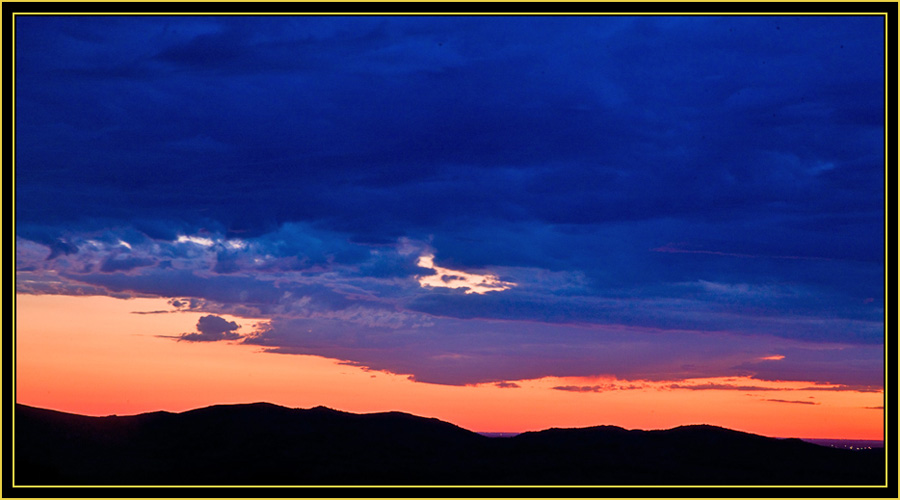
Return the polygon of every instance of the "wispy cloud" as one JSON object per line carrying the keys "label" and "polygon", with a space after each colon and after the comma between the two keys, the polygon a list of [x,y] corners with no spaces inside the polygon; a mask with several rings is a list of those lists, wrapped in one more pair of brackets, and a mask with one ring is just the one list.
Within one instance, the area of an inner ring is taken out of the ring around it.
{"label": "wispy cloud", "polygon": [[551,388],[554,390],[570,392],[593,392],[595,393],[604,392],[617,389],[614,385],[596,385],[592,386],[556,386]]}
{"label": "wispy cloud", "polygon": [[551,389],[561,391],[586,393],[590,392],[597,393],[622,390],[640,390],[645,389],[644,385],[629,384],[621,383],[610,383],[608,384],[603,384],[587,386],[575,386],[571,385],[550,387]]}
{"label": "wispy cloud", "polygon": [[731,257],[746,258],[784,259],[791,260],[831,260],[830,258],[813,256],[789,255],[775,255],[755,254],[728,252],[709,250],[697,250],[682,248],[670,245],[666,245],[656,248],[652,248],[651,251],[656,252],[671,253],[700,254]]}
{"label": "wispy cloud", "polygon": [[731,390],[747,392],[762,391],[774,391],[789,390],[784,388],[764,386],[754,386],[738,385],[720,384],[709,383],[705,384],[698,384],[694,385],[684,384],[672,384],[667,387],[670,389],[700,390]]}

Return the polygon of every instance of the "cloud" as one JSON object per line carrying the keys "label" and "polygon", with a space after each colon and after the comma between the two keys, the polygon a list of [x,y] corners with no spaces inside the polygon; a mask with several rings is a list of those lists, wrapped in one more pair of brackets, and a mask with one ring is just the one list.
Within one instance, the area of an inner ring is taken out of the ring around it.
{"label": "cloud", "polygon": [[221,317],[213,315],[206,315],[199,319],[197,325],[197,332],[193,333],[184,333],[177,339],[194,342],[202,342],[226,340],[236,340],[242,336],[234,331],[241,327],[235,322],[230,322]]}
{"label": "cloud", "polygon": [[579,386],[556,386],[551,389],[556,390],[570,392],[596,392],[594,393],[605,392],[611,390],[615,390],[617,387],[611,384],[609,385]]}
{"label": "cloud", "polygon": [[[23,179],[32,200],[22,206],[24,216],[80,214],[184,216],[191,205],[173,179],[205,182],[205,211],[229,228],[257,230],[288,221],[319,220],[349,225],[359,232],[405,231],[411,223],[480,216],[540,220],[550,223],[644,219],[660,213],[700,215],[716,205],[719,216],[738,217],[761,196],[796,207],[822,194],[799,168],[796,180],[764,154],[772,149],[807,169],[827,161],[838,172],[868,149],[867,138],[840,121],[818,120],[815,127],[760,127],[757,121],[773,112],[790,118],[848,114],[877,117],[882,104],[867,91],[879,87],[882,76],[875,19],[824,19],[794,31],[805,35],[785,42],[793,51],[746,42],[748,33],[770,33],[769,21],[694,18],[689,23],[633,18],[598,23],[593,19],[568,18],[561,25],[546,19],[519,19],[488,28],[485,19],[311,19],[307,20],[171,19],[164,23],[147,18],[133,24],[132,33],[86,20],[25,21],[17,34],[22,37],[22,106],[31,112],[22,122],[23,148],[40,156],[23,160],[29,172],[58,168],[59,181]],[[156,187],[174,189],[169,205],[155,203],[158,192],[131,189],[133,207],[108,202],[76,205],[72,196],[55,196],[66,182],[82,187],[104,177],[112,188],[127,188],[134,176],[145,176],[152,164],[168,173],[148,179]],[[135,151],[152,151],[132,158],[132,175],[108,167],[60,168],[65,150],[83,150],[77,141],[111,123],[119,124],[116,135],[99,139],[103,157],[118,160]],[[43,74],[64,71],[78,86],[82,100],[57,102],[41,98],[73,91]],[[120,35],[116,44],[71,45],[70,32]],[[238,208],[228,193],[235,169],[253,185]],[[231,149],[188,152],[176,146],[199,136]],[[826,34],[834,31],[854,42],[835,52]],[[264,90],[239,86],[247,74],[267,80]],[[844,71],[825,71],[805,62],[827,58]],[[696,43],[696,31],[717,39],[715,52]],[[158,160],[178,157],[198,170],[194,173]],[[35,138],[52,133],[57,141],[39,150]],[[221,84],[200,94],[194,89],[210,80]],[[105,74],[104,89],[83,85]],[[280,127],[266,121],[273,113],[287,120]],[[210,165],[218,165],[229,175],[209,176]],[[95,106],[113,97],[122,109]],[[29,51],[30,40],[42,41],[42,51]],[[677,167],[661,171],[653,167],[665,161]],[[710,171],[702,184],[695,181],[702,169]],[[666,134],[656,132],[671,123],[680,123]],[[844,147],[835,147],[833,138],[844,136]],[[823,47],[811,47],[806,40],[822,40]],[[654,113],[635,111],[638,101]],[[756,61],[752,69],[735,61]],[[676,97],[682,106],[664,106]],[[68,114],[51,114],[55,105]],[[728,138],[748,137],[738,145]],[[228,98],[241,91],[241,102]],[[733,21],[745,35],[735,35]],[[650,79],[641,68],[654,69]],[[290,194],[279,187],[293,184]]]}
{"label": "cloud", "polygon": [[633,384],[628,384],[611,383],[607,384],[602,384],[586,386],[577,386],[573,385],[559,386],[555,386],[550,389],[568,392],[589,393],[598,393],[619,390],[640,390],[645,388],[643,384],[639,385]]}
{"label": "cloud", "polygon": [[105,259],[101,265],[100,272],[109,273],[121,271],[129,271],[141,267],[146,267],[155,264],[153,260],[145,258],[140,258],[124,256],[125,257],[119,256]]}
{"label": "cloud", "polygon": [[106,296],[125,299],[141,296],[153,296],[153,295],[130,292],[116,292],[102,286],[89,285],[81,282],[56,275],[49,275],[31,270],[24,270],[16,272],[16,293],[41,295],[99,296]]}
{"label": "cloud", "polygon": [[199,309],[203,306],[205,301],[201,299],[195,298],[173,298],[168,301],[170,305],[177,309],[182,310],[195,310]]}
{"label": "cloud", "polygon": [[883,387],[879,385],[852,385],[840,384],[838,385],[825,387],[817,386],[804,387],[796,390],[817,391],[843,391],[866,392],[883,392]]}
{"label": "cloud", "polygon": [[[465,319],[517,319],[569,324],[617,324],[677,330],[726,331],[751,335],[774,335],[792,339],[813,339],[821,341],[843,341],[867,344],[880,344],[883,338],[882,324],[879,320],[829,319],[793,314],[779,314],[775,310],[759,311],[765,303],[774,302],[774,297],[767,297],[761,305],[759,298],[721,300],[721,296],[707,297],[695,297],[683,294],[673,297],[667,297],[672,291],[660,290],[663,294],[623,298],[585,295],[565,296],[522,290],[508,290],[481,296],[458,293],[433,293],[416,297],[407,305],[410,309],[429,314]],[[772,305],[776,309],[784,306]]]}
{"label": "cloud", "polygon": [[62,239],[57,239],[48,245],[51,251],[46,260],[52,260],[61,255],[68,255],[77,253],[78,248],[70,243]]}
{"label": "cloud", "polygon": [[462,288],[466,294],[472,293],[479,294],[504,291],[517,284],[503,281],[496,276],[489,274],[477,274],[464,272],[436,266],[434,262],[434,255],[427,254],[419,257],[416,264],[420,267],[433,270],[434,274],[417,276],[417,280],[422,287],[430,287]]}
{"label": "cloud", "polygon": [[[883,389],[875,384],[875,386],[853,385],[841,384],[824,386],[790,387],[752,386],[715,383],[706,383],[702,384],[668,384],[667,389],[702,390],[732,390],[745,392],[768,391],[824,391],[879,392]],[[759,378],[755,373],[753,378]]]}
{"label": "cloud", "polygon": [[734,390],[747,392],[760,391],[769,391],[786,390],[784,389],[775,387],[757,386],[742,386],[726,384],[719,384],[710,383],[706,384],[687,385],[683,384],[672,384],[667,387],[670,389],[703,390]]}
{"label": "cloud", "polygon": [[822,404],[817,402],[803,401],[786,400],[778,399],[763,399],[762,401],[772,402],[787,403],[799,404],[812,405],[819,405]]}
{"label": "cloud", "polygon": [[[311,354],[349,361],[359,366],[401,374],[414,375],[417,381],[442,384],[459,385],[533,379],[549,376],[579,376],[607,374],[622,380],[682,380],[687,378],[741,375],[752,375],[754,371],[735,367],[743,361],[757,359],[762,351],[785,341],[774,338],[743,336],[723,333],[699,334],[695,332],[657,331],[635,328],[552,324],[520,321],[468,320],[434,317],[411,317],[402,323],[381,325],[358,322],[349,326],[341,317],[316,314],[301,318],[276,318],[271,320],[267,328],[245,341],[281,354]],[[830,372],[840,379],[842,366],[835,362]]]}
{"label": "cloud", "polygon": [[[781,380],[814,380],[821,384],[833,383],[848,390],[869,391],[883,387],[884,375],[883,367],[884,351],[882,345],[836,345],[827,349],[821,346],[798,344],[778,351],[784,353],[785,359],[774,361],[748,361],[735,366],[736,369],[752,372],[757,379],[770,381]],[[840,388],[811,386],[809,390],[843,390]],[[838,359],[841,367],[839,376],[835,371]]]}
{"label": "cloud", "polygon": [[[206,233],[203,244],[132,237],[131,249],[123,253],[117,233],[98,238],[89,234],[74,238],[80,249],[77,254],[46,261],[36,247],[17,254],[18,265],[35,269],[19,272],[18,290],[31,292],[167,297],[174,309],[270,318],[269,327],[246,340],[275,352],[323,355],[378,369],[414,375],[416,380],[449,384],[469,384],[557,376],[609,373],[623,379],[682,379],[691,377],[751,374],[761,379],[827,381],[855,386],[878,387],[881,373],[874,370],[882,354],[880,324],[870,320],[797,315],[823,296],[809,288],[697,280],[621,290],[599,289],[580,273],[527,267],[490,268],[490,273],[519,286],[499,292],[466,295],[465,290],[421,287],[414,273],[430,271],[414,265],[419,257],[435,250],[427,242],[405,239],[376,245],[351,242],[344,235],[293,224],[276,232],[237,240],[218,233]],[[170,264],[136,267],[125,272],[93,272],[89,266],[124,257]],[[216,266],[222,252],[232,252],[234,267],[226,272]],[[813,340],[811,346],[831,342],[841,347],[801,348]],[[367,269],[388,269],[397,271],[368,273]],[[782,360],[764,359],[777,351]]]}
{"label": "cloud", "polygon": [[514,382],[501,381],[503,382],[498,382],[494,384],[496,387],[501,388],[520,388],[521,386]]}
{"label": "cloud", "polygon": [[[492,383],[551,375],[613,374],[624,379],[681,380],[687,377],[750,374],[760,380],[804,380],[871,389],[883,385],[884,299],[884,39],[878,16],[767,17],[511,17],[157,17],[111,18],[34,16],[17,23],[16,289],[18,293],[166,297],[176,310],[268,318],[270,327],[245,340],[276,352],[324,355],[441,384]],[[431,254],[433,269],[416,265]]]}
{"label": "cloud", "polygon": [[676,253],[702,254],[746,258],[791,259],[829,260],[823,257],[807,256],[770,255],[757,255],[736,253],[707,250],[698,250],[682,249],[668,245],[661,247],[650,249],[655,252]]}

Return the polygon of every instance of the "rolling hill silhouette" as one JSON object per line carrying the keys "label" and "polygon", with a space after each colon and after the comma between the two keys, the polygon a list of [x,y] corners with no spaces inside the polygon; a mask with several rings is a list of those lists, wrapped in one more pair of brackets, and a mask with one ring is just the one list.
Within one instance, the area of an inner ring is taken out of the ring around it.
{"label": "rolling hill silhouette", "polygon": [[15,430],[15,483],[21,485],[565,485],[871,485],[884,483],[884,450],[847,450],[824,447],[794,439],[776,439],[705,425],[681,427],[658,431],[627,430],[611,426],[529,432],[510,438],[489,438],[442,421],[400,413],[354,414],[324,408],[292,409],[264,403],[233,405],[219,405],[180,413],[156,412],[130,416],[89,417],[16,404]]}

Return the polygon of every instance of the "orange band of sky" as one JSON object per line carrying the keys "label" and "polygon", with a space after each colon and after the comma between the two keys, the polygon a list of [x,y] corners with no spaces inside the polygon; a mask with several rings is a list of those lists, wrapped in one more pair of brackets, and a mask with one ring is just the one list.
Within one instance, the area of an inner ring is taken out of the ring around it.
{"label": "orange band of sky", "polygon": [[[16,402],[87,415],[130,414],[159,410],[180,411],[216,404],[264,401],[291,407],[307,408],[320,405],[351,412],[401,411],[445,420],[471,430],[485,432],[517,432],[549,428],[612,425],[628,428],[655,429],[703,423],[775,437],[854,439],[883,439],[883,392],[834,391],[805,381],[765,382],[744,377],[661,382],[617,380],[601,376],[590,378],[549,378],[473,386],[447,386],[412,382],[407,376],[367,370],[320,357],[263,353],[260,347],[230,342],[185,342],[172,338],[193,330],[202,312],[132,314],[138,311],[171,310],[165,299],[123,299],[22,294],[16,296]],[[222,315],[240,324],[239,334],[249,332],[258,320]]]}

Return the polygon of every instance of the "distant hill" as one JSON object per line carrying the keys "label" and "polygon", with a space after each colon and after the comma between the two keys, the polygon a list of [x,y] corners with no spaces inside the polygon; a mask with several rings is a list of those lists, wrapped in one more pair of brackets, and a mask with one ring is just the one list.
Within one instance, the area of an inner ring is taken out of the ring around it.
{"label": "distant hill", "polygon": [[689,426],[659,431],[632,431],[610,426],[529,432],[510,438],[489,438],[442,421],[396,412],[360,415],[323,408],[291,409],[264,403],[237,405],[219,405],[180,413],[158,412],[129,416],[89,417],[20,405],[16,406],[15,433],[16,484],[23,485],[566,485],[861,485],[884,484],[884,450],[838,450],[793,439],[781,440],[710,426]]}

